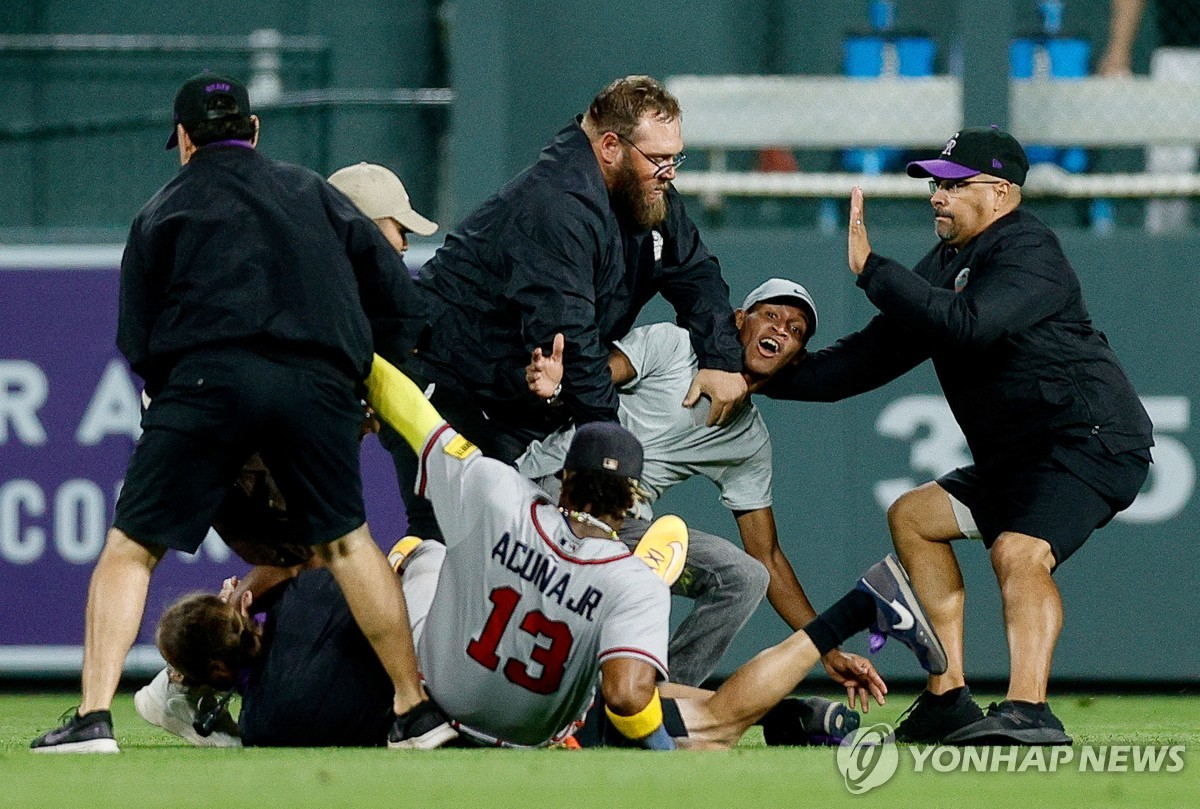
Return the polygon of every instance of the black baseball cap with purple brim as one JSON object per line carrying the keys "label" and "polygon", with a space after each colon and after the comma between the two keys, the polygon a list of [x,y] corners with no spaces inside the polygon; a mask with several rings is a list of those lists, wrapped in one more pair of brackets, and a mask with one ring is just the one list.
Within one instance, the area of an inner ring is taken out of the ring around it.
{"label": "black baseball cap with purple brim", "polygon": [[1022,146],[1012,135],[996,126],[963,129],[948,140],[938,158],[911,162],[907,166],[907,174],[912,177],[940,180],[955,180],[964,179],[980,174],[988,174],[1021,186],[1024,182],[1029,168],[1028,159]]}
{"label": "black baseball cap with purple brim", "polygon": [[[174,102],[174,124],[183,124],[186,130],[192,125],[207,120],[217,120],[225,118],[246,117],[251,115],[248,92],[244,84],[234,78],[205,71],[190,78],[179,87]],[[178,145],[177,131],[174,126],[165,147],[168,151]],[[216,98],[225,98],[226,102],[219,105],[213,103]]]}

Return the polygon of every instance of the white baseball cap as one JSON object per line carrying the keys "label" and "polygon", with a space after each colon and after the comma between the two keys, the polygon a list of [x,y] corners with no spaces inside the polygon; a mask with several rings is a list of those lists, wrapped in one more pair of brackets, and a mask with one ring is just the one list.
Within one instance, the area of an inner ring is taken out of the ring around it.
{"label": "white baseball cap", "polygon": [[767,301],[790,301],[800,306],[807,314],[809,321],[806,339],[811,338],[817,329],[817,312],[814,300],[805,287],[795,282],[780,278],[771,278],[754,289],[747,295],[740,308],[749,311],[754,305]]}
{"label": "white baseball cap", "polygon": [[353,201],[362,212],[372,219],[393,218],[405,229],[422,236],[430,236],[438,230],[438,224],[417,213],[413,208],[404,185],[392,171],[380,165],[361,162],[337,171],[328,178],[329,182]]}

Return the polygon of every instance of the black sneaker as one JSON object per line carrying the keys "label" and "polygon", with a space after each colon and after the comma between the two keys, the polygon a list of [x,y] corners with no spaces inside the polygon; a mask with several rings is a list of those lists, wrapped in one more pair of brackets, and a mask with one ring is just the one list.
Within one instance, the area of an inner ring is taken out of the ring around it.
{"label": "black sneaker", "polygon": [[765,744],[772,746],[804,746],[839,745],[844,738],[859,727],[860,715],[842,703],[818,697],[809,697],[804,699],[788,698],[783,700],[763,717],[762,722]]}
{"label": "black sneaker", "polygon": [[872,637],[870,647],[872,652],[878,651],[887,637],[892,636],[913,650],[922,668],[934,675],[945,673],[948,664],[944,649],[926,616],[906,573],[894,555],[890,554],[866,572],[856,585],[856,589],[867,593],[875,599],[878,612],[875,623],[871,627]]}
{"label": "black sneaker", "polygon": [[396,717],[388,736],[388,747],[394,749],[435,749],[456,738],[458,734],[449,723],[448,719],[437,704],[430,700],[421,703],[404,714]]}
{"label": "black sneaker", "polygon": [[942,742],[946,736],[983,719],[985,714],[972,697],[968,687],[964,686],[958,689],[953,701],[949,702],[927,690],[922,692],[914,702],[901,716],[902,720],[895,730],[895,741],[905,743],[933,744]]}
{"label": "black sneaker", "polygon": [[989,705],[987,716],[946,736],[943,743],[953,745],[1070,745],[1073,741],[1065,732],[1064,726],[1045,702],[1035,703],[1021,701],[1006,700]]}
{"label": "black sneaker", "polygon": [[31,744],[32,751],[36,753],[119,753],[119,748],[113,735],[111,711],[104,710],[91,712],[81,717],[76,710],[71,712],[71,718],[58,728],[47,732],[36,738]]}

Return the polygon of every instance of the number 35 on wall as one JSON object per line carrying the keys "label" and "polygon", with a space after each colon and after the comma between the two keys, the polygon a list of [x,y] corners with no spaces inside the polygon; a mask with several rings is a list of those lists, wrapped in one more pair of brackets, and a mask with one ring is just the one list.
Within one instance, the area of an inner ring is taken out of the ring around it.
{"label": "number 35 on wall", "polygon": [[[879,436],[911,442],[910,466],[920,479],[905,477],[878,481],[874,487],[875,500],[884,510],[905,492],[926,481],[972,461],[965,441],[944,398],[933,395],[911,395],[892,401],[879,414],[875,426]],[[1145,486],[1133,504],[1117,516],[1117,520],[1137,524],[1166,522],[1179,514],[1192,498],[1196,483],[1195,463],[1187,447],[1172,434],[1184,433],[1190,429],[1190,400],[1181,396],[1146,396],[1142,401],[1154,425],[1153,463]]]}

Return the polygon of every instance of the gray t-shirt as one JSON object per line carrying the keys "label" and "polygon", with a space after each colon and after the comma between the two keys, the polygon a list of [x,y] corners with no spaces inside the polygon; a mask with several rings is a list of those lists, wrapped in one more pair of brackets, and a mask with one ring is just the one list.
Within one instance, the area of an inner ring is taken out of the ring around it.
{"label": "gray t-shirt", "polygon": [[671,594],[664,582],[617,540],[578,537],[544,492],[507,465],[484,456],[446,424],[427,443],[422,453],[416,491],[431,500],[448,548],[417,654],[428,690],[462,733],[489,744],[538,746],[565,735],[590,707],[602,662],[611,658],[635,658],[654,666],[665,680]]}
{"label": "gray t-shirt", "polygon": [[[681,406],[698,368],[687,331],[667,322],[637,327],[615,345],[629,360],[638,376],[617,390],[620,396],[619,419],[643,444],[645,456],[642,486],[649,493],[651,503],[673,485],[699,474],[710,479],[719,487],[721,503],[734,511],[753,510],[771,506],[772,452],[769,433],[759,411],[749,403],[729,426],[705,427],[709,411],[707,397],[690,410]],[[532,444],[517,462],[518,469],[529,478],[538,479],[556,473],[561,467],[574,432],[571,427]],[[649,506],[639,509],[637,516],[651,519]]]}

